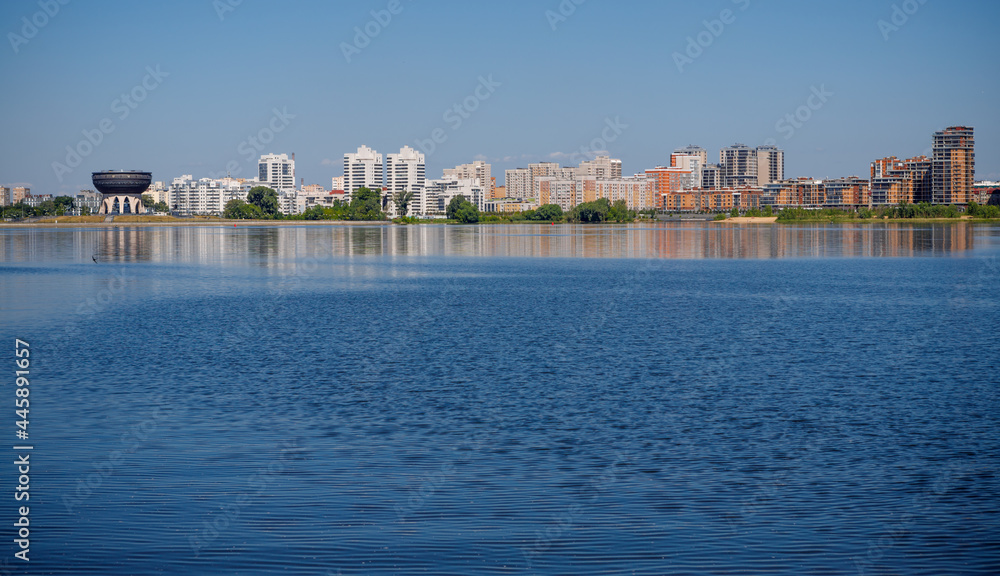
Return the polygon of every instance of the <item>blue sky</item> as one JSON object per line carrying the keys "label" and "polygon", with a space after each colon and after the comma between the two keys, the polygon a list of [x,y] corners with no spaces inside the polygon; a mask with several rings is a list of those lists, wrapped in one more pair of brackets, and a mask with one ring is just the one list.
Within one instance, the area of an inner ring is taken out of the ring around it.
{"label": "blue sky", "polygon": [[[1000,179],[999,35],[1000,3],[991,1],[895,0],[707,0],[698,2],[582,0],[397,0],[330,2],[298,0],[187,0],[168,2],[56,0],[4,0],[0,5],[0,25],[7,41],[0,49],[5,134],[0,141],[0,184],[29,184],[35,193],[72,193],[90,186],[90,171],[109,169],[144,169],[165,182],[183,174],[253,176],[258,153],[296,153],[298,177],[326,186],[342,172],[342,155],[364,144],[388,154],[439,137],[427,159],[427,176],[440,177],[441,169],[477,159],[489,160],[502,181],[502,170],[548,159],[575,166],[582,152],[603,148],[622,160],[627,174],[669,162],[670,151],[688,144],[702,145],[716,159],[719,148],[738,142],[760,146],[771,139],[786,151],[786,176],[867,176],[869,162],[884,155],[910,156],[928,152],[933,132],[954,124],[976,127],[977,179]],[[355,28],[378,32],[373,38],[359,38]]]}

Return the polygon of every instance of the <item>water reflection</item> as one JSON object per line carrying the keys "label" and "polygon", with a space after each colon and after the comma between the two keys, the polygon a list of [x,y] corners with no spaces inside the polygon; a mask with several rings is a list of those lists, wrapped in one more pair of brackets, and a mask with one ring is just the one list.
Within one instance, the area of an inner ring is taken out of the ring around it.
{"label": "water reflection", "polygon": [[664,223],[645,225],[615,226],[570,225],[554,226],[532,225],[461,226],[434,225],[400,226],[189,227],[123,227],[90,229],[14,228],[0,231],[0,262],[75,261],[135,262],[139,261],[230,264],[271,267],[310,256],[448,256],[601,258],[754,259],[817,257],[894,257],[956,255],[974,248],[977,238],[987,245],[996,228],[966,223],[909,225],[905,224],[757,225],[730,225],[711,223]]}

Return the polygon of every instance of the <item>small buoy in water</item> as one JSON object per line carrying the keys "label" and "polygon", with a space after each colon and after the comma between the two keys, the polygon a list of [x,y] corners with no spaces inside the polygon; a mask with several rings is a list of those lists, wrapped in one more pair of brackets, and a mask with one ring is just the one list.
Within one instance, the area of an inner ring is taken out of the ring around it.
{"label": "small buoy in water", "polygon": [[552,225],[554,225],[554,222],[549,223]]}
{"label": "small buoy in water", "polygon": [[234,222],[234,227],[238,227],[237,226]]}

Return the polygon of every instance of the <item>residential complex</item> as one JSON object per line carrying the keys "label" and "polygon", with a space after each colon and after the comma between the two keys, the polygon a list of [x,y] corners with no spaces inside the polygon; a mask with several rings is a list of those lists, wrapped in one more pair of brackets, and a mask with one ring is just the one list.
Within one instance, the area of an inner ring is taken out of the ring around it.
{"label": "residential complex", "polygon": [[[426,213],[424,193],[425,179],[425,155],[408,146],[404,146],[398,154],[388,154],[386,161],[386,189],[383,193],[383,208],[393,216],[409,216]],[[403,192],[412,192],[412,199],[409,205],[407,214],[397,214],[393,196]]]}
{"label": "residential complex", "polygon": [[290,160],[286,154],[268,154],[261,157],[258,163],[258,174],[257,181],[277,191],[290,190],[294,190],[296,186],[294,152]]}
{"label": "residential complex", "polygon": [[[363,186],[380,192],[383,209],[391,216],[398,216],[393,196],[401,191],[413,193],[407,216],[434,216],[443,214],[449,201],[461,193],[481,210],[516,211],[553,203],[568,211],[578,204],[604,198],[612,202],[624,201],[631,210],[655,209],[669,212],[746,210],[765,207],[852,208],[926,202],[937,204],[1000,203],[998,188],[994,182],[975,183],[974,129],[956,125],[933,134],[933,155],[901,159],[891,155],[870,162],[868,179],[852,176],[824,180],[784,177],[784,151],[772,145],[753,147],[738,143],[719,150],[719,164],[708,164],[709,152],[695,144],[673,150],[667,164],[649,168],[631,176],[623,176],[622,160],[604,155],[580,162],[577,167],[564,167],[554,162],[540,162],[505,170],[503,186],[498,186],[490,163],[480,160],[445,169],[440,179],[426,179],[426,155],[408,146],[386,157],[365,145],[343,156],[343,175],[332,177],[330,191],[317,184],[296,186],[295,154],[266,154],[260,157],[256,179],[177,177],[170,184],[155,182],[145,192],[180,214],[221,214],[229,200],[246,200],[249,190],[258,185],[277,190],[282,213],[299,213],[314,206],[332,206],[336,201],[349,202],[353,192]],[[33,196],[27,186],[0,187],[0,205],[44,202],[46,195]],[[93,203],[95,192],[83,191],[76,198],[76,212]]]}
{"label": "residential complex", "polygon": [[383,187],[384,178],[383,171],[383,156],[365,145],[361,145],[355,153],[344,154],[344,191],[350,194],[362,187],[379,190]]}
{"label": "residential complex", "polygon": [[973,127],[955,126],[935,133],[933,139],[933,166],[932,170],[933,188],[933,202],[939,204],[966,204],[971,200],[973,189],[975,168],[974,140]]}

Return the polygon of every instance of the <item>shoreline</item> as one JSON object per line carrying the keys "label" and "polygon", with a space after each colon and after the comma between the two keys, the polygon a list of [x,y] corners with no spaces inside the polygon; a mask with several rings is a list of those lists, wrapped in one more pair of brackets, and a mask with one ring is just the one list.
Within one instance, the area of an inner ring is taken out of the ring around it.
{"label": "shoreline", "polygon": [[[364,227],[381,226],[463,225],[444,221],[438,222],[430,221],[405,224],[398,224],[391,221],[310,220],[187,220],[177,219],[168,221],[122,222],[0,222],[0,229],[11,228],[109,228],[132,227],[203,227],[210,226],[231,228],[250,227],[342,226],[360,226]],[[824,224],[923,224],[934,223],[949,224],[972,223],[1000,223],[1000,220],[965,217],[959,218],[868,219],[841,219],[819,218],[779,222],[776,216],[770,217],[734,217],[723,220],[693,221],[700,224],[744,224],[767,225]],[[595,224],[559,222],[557,226],[570,225],[613,225],[626,226],[630,225],[673,224],[677,222],[636,221],[629,223],[604,222]],[[478,226],[531,224],[550,226],[549,222],[517,221],[509,222],[493,222],[472,224]]]}

